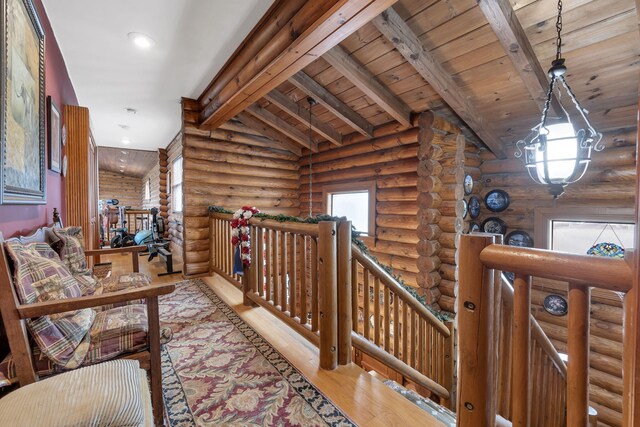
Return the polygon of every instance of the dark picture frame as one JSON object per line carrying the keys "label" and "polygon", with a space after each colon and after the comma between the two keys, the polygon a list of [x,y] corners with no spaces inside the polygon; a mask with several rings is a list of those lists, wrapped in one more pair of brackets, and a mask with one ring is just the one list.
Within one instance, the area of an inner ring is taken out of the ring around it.
{"label": "dark picture frame", "polygon": [[49,169],[57,173],[61,173],[62,169],[62,148],[61,125],[61,118],[60,111],[52,100],[51,96],[47,96],[47,129],[48,151],[48,155]]}
{"label": "dark picture frame", "polygon": [[0,204],[46,204],[46,159],[45,116],[46,112],[45,97],[45,35],[32,0],[0,0],[0,42],[2,46],[0,57],[0,167]]}

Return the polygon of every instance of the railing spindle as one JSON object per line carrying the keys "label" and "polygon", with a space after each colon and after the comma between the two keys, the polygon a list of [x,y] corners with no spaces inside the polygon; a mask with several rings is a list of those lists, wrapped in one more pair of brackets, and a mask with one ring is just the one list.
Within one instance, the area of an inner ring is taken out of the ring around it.
{"label": "railing spindle", "polygon": [[358,263],[356,258],[352,256],[351,261],[351,272],[352,294],[352,313],[352,327],[353,331],[358,332],[358,328],[359,300],[359,291],[360,287],[358,277]]}
{"label": "railing spindle", "polygon": [[312,331],[319,331],[319,303],[318,280],[318,243],[316,239],[312,238],[310,239],[311,247],[311,283],[312,327]]}
{"label": "railing spindle", "polygon": [[351,281],[352,276],[351,271],[351,221],[342,221],[338,223],[337,236],[337,279],[338,319],[338,363],[342,365],[350,364],[352,357],[352,345],[351,341],[352,321],[352,288],[353,284]]}
{"label": "railing spindle", "polygon": [[301,283],[300,288],[300,323],[306,326],[307,322],[307,312],[308,314],[307,301],[308,278],[307,271],[307,255],[309,248],[307,242],[306,236],[299,236],[299,246],[301,251],[300,262],[300,279]]}
{"label": "railing spindle", "polygon": [[365,268],[363,268],[363,325],[363,334],[366,339],[369,340],[371,339],[370,330],[370,299],[369,276],[369,271]]}
{"label": "railing spindle", "polygon": [[281,235],[280,246],[280,294],[281,302],[280,300],[281,311],[287,311],[288,305],[288,288],[287,284],[288,280],[287,261],[287,243],[289,234],[283,231]]}
{"label": "railing spindle", "polygon": [[409,334],[407,304],[403,302],[402,307],[402,356],[401,360],[405,363],[409,363],[408,352],[408,348]]}
{"label": "railing spindle", "polygon": [[380,346],[380,325],[381,327],[380,318],[380,282],[378,278],[374,276],[374,301],[373,299],[374,305],[374,343],[378,346]]}
{"label": "railing spindle", "polygon": [[265,246],[265,252],[266,274],[266,290],[265,301],[273,301],[272,296],[272,279],[273,275],[272,264],[272,230],[266,228],[266,232],[265,239],[266,239]]}
{"label": "railing spindle", "polygon": [[390,335],[391,337],[390,331],[391,319],[390,312],[391,314],[390,307],[390,293],[389,288],[385,286],[383,290],[384,296],[384,308],[384,339],[383,337],[384,347],[385,351],[389,352],[390,348]]}
{"label": "railing spindle", "polygon": [[584,426],[588,424],[589,396],[589,343],[590,323],[589,319],[590,313],[590,287],[569,283],[568,344],[567,387],[567,426]]}
{"label": "railing spindle", "polygon": [[400,350],[399,346],[400,340],[400,335],[401,321],[399,315],[399,311],[400,299],[394,291],[393,296],[393,355],[398,358],[400,357]]}
{"label": "railing spindle", "polygon": [[298,311],[297,302],[298,277],[297,270],[297,234],[290,234],[289,265],[289,276],[290,274],[289,286],[290,300],[289,309],[291,317],[296,317]]}
{"label": "railing spindle", "polygon": [[273,284],[273,302],[276,307],[280,307],[280,282],[281,278],[280,251],[281,232],[278,230],[274,230],[272,254],[273,264],[273,273],[274,277]]}

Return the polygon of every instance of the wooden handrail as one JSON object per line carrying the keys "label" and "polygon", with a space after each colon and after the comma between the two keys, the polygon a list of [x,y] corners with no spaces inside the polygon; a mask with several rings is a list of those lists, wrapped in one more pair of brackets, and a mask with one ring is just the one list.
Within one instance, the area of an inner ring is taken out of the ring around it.
{"label": "wooden handrail", "polygon": [[[277,220],[254,217],[249,220],[249,224],[258,227],[267,228],[274,230],[291,233],[308,235],[309,236],[318,237],[318,224],[297,222],[282,222]],[[233,216],[232,214],[217,212],[210,212],[210,218],[214,218],[229,221],[233,221]]]}
{"label": "wooden handrail", "polygon": [[417,301],[415,297],[411,295],[408,291],[398,284],[396,280],[386,271],[369,257],[364,254],[361,249],[352,244],[352,254],[360,263],[382,281],[385,286],[389,287],[391,291],[398,295],[408,306],[426,320],[441,334],[446,337],[450,337],[450,332],[446,325],[441,321],[425,307]]}
{"label": "wooden handrail", "polygon": [[159,285],[152,285],[136,288],[122,290],[96,295],[85,296],[60,300],[54,300],[30,304],[20,305],[16,308],[21,319],[25,319],[66,312],[69,311],[95,307],[146,298],[169,294],[175,290],[175,284],[163,284]]}
{"label": "wooden handrail", "polygon": [[449,391],[439,384],[385,351],[352,330],[351,338],[353,346],[369,355],[379,361],[397,371],[404,376],[419,385],[431,391],[443,399],[450,399],[450,395]]}
{"label": "wooden handrail", "polygon": [[[531,325],[531,335],[533,340],[537,341],[540,346],[551,359],[564,379],[567,374],[567,369],[566,365],[560,356],[557,350],[532,314],[530,315]],[[503,274],[501,279],[502,285],[502,300],[509,309],[513,310],[514,289]]]}
{"label": "wooden handrail", "polygon": [[[590,286],[613,291],[628,292],[632,286],[633,275],[629,265],[624,259],[607,258],[556,252],[548,250],[492,244],[486,247],[480,254],[480,259],[485,266],[502,271],[510,271],[526,275],[569,282],[578,285]],[[553,269],[548,267],[553,264]]]}

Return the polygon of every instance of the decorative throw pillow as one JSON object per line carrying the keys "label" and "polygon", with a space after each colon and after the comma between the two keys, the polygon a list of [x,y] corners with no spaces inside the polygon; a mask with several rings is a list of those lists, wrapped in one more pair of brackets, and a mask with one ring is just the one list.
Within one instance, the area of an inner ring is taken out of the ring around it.
{"label": "decorative throw pillow", "polygon": [[93,277],[90,269],[88,268],[85,255],[83,241],[83,236],[81,227],[72,227],[74,226],[61,229],[53,228],[54,235],[59,239],[56,249],[60,256],[60,258],[65,264],[73,276],[75,276],[82,290],[82,295],[91,295],[95,293],[97,285],[97,280]]}
{"label": "decorative throw pillow", "polygon": [[[19,299],[22,304],[30,304],[48,300],[72,298],[81,296],[82,292],[79,284],[59,258],[47,258],[51,255],[44,246],[49,246],[42,243],[23,244],[17,241],[5,241],[5,247],[13,263],[14,273],[14,284]],[[43,353],[56,364],[68,369],[76,367],[83,361],[89,346],[89,331],[95,317],[95,311],[91,309],[83,309],[50,316],[44,316],[34,319],[30,319],[26,322],[30,332],[36,343]]]}
{"label": "decorative throw pillow", "polygon": [[61,259],[65,264],[73,275],[90,275],[91,273],[87,265],[86,258],[84,253],[83,236],[81,227],[68,227],[61,229],[53,229],[54,235],[60,239],[60,243],[59,254]]}

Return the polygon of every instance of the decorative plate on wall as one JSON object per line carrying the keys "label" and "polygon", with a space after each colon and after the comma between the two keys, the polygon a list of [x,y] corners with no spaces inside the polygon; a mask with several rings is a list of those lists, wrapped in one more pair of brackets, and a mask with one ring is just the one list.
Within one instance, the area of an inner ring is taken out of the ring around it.
{"label": "decorative plate on wall", "polygon": [[543,306],[546,311],[551,314],[557,316],[563,316],[567,314],[568,310],[568,304],[566,300],[562,295],[551,294],[546,296],[543,302]]}
{"label": "decorative plate on wall", "polygon": [[481,202],[479,197],[475,196],[471,196],[469,199],[468,203],[468,207],[470,218],[474,219],[478,218],[479,214],[480,214]]}
{"label": "decorative plate on wall", "polygon": [[469,195],[473,192],[474,183],[473,179],[471,175],[467,174],[464,178],[464,184],[463,182],[464,191],[464,195]]}
{"label": "decorative plate on wall", "polygon": [[490,217],[483,221],[481,228],[484,232],[488,233],[501,234],[506,234],[507,226],[505,222],[499,218],[495,217]]}
{"label": "decorative plate on wall", "polygon": [[464,199],[462,200],[463,204],[463,209],[462,218],[464,219],[467,217],[468,213],[468,204],[466,200]]}
{"label": "decorative plate on wall", "polygon": [[513,284],[515,278],[515,274],[512,272],[503,272],[503,274],[510,283]]}
{"label": "decorative plate on wall", "polygon": [[519,230],[516,230],[511,232],[506,236],[505,241],[506,245],[525,247],[533,247],[533,240],[527,232]]}
{"label": "decorative plate on wall", "polygon": [[504,191],[500,189],[496,189],[491,191],[487,193],[484,199],[485,204],[488,209],[493,212],[501,212],[505,210],[509,206],[510,202],[509,194]]}
{"label": "decorative plate on wall", "polygon": [[482,231],[480,225],[476,222],[475,221],[469,223],[469,233],[478,232]]}

